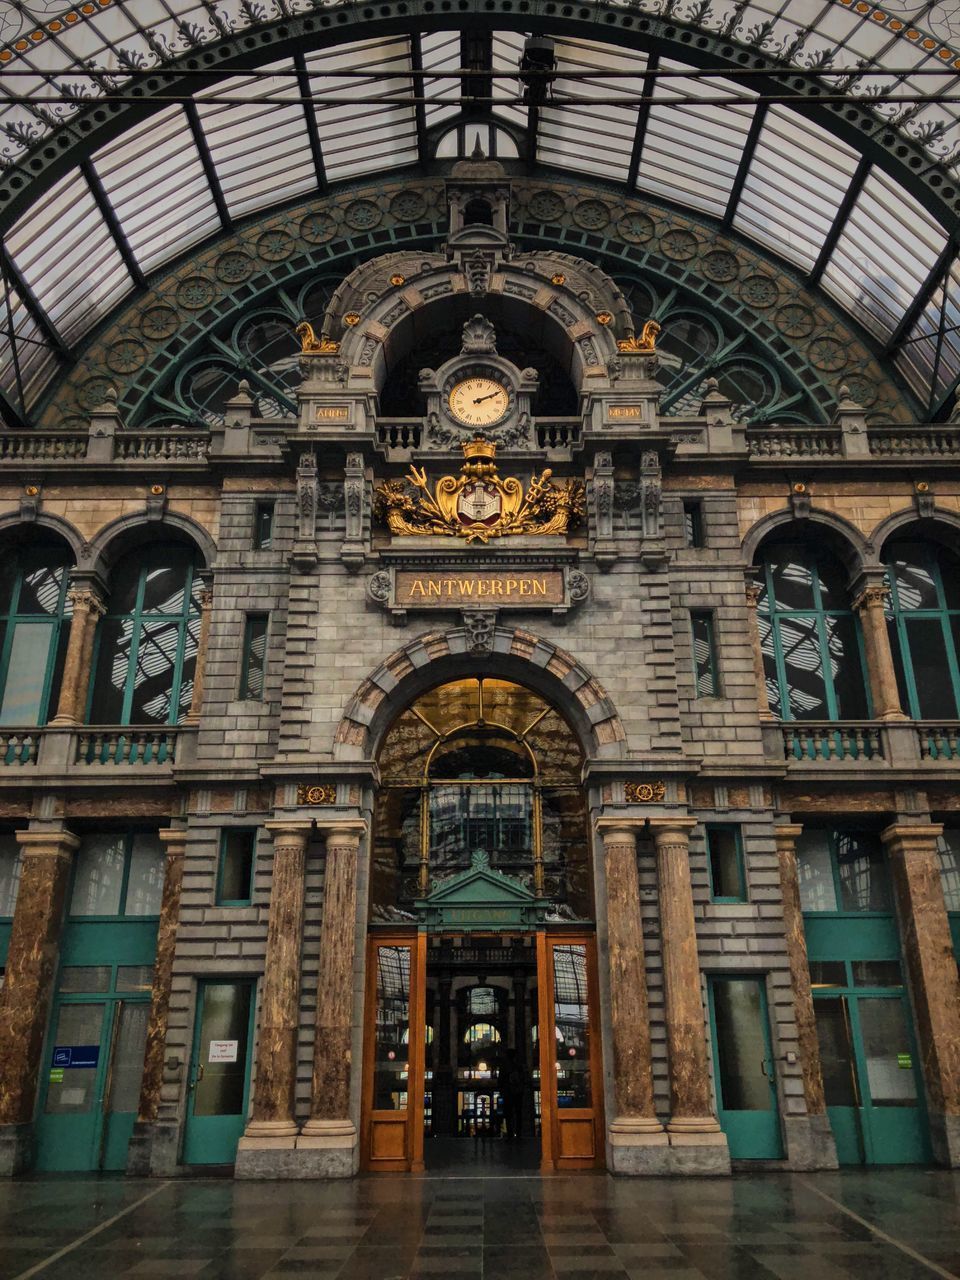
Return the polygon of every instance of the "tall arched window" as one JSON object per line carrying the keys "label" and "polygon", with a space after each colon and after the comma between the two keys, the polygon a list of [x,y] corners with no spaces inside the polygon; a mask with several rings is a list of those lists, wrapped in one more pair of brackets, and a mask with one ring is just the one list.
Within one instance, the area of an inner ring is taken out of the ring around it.
{"label": "tall arched window", "polygon": [[71,558],[66,545],[51,541],[21,546],[0,558],[0,724],[26,727],[45,724],[55,706],[60,684],[68,637],[71,606],[67,596]]}
{"label": "tall arched window", "polygon": [[146,550],[139,549],[127,555],[117,565],[111,579],[108,613],[99,627],[95,673],[89,716],[90,723],[107,725],[174,724],[182,720],[190,706],[200,627],[198,553],[178,544],[162,544]]}
{"label": "tall arched window", "polygon": [[870,716],[859,623],[851,611],[843,567],[828,554],[796,543],[769,546],[763,553],[763,573],[757,619],[759,627],[769,705],[774,714],[785,720],[858,720]]}
{"label": "tall arched window", "polygon": [[891,594],[887,611],[888,625],[902,707],[917,719],[956,718],[960,712],[960,560],[944,547],[917,541],[902,541],[889,544],[885,557]]}

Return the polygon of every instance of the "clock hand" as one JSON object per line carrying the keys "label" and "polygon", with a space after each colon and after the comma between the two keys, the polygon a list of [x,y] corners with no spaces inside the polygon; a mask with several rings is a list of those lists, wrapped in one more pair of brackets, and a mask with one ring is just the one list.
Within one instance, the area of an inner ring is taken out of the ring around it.
{"label": "clock hand", "polygon": [[500,394],[499,390],[494,392],[489,393],[473,400],[473,404],[478,404],[487,399],[494,398]]}

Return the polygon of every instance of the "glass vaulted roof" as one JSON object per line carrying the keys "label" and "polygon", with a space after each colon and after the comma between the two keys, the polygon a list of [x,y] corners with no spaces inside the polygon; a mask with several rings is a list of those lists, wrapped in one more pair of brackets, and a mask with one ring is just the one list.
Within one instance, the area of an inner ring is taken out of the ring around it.
{"label": "glass vaulted roof", "polygon": [[[361,38],[333,44],[316,34],[286,55],[245,56],[241,69],[194,76],[114,129],[110,138],[84,147],[77,122],[103,98],[129,106],[151,74],[207,47],[220,48],[245,30],[339,7],[321,0],[87,0],[69,9],[59,0],[0,0],[0,183],[20,173],[33,183],[34,200],[0,225],[0,387],[11,405],[16,375],[28,407],[94,328],[134,290],[180,255],[252,214],[354,181],[457,153],[449,133],[470,109],[464,63],[493,73],[486,139],[505,159],[532,155],[544,166],[592,176],[709,217],[778,256],[845,310],[892,359],[927,411],[935,413],[960,377],[960,283],[953,223],[923,196],[922,182],[898,181],[879,148],[861,153],[849,131],[841,136],[793,109],[788,89],[778,93],[739,70],[729,51],[744,47],[833,94],[849,96],[900,134],[944,184],[960,180],[960,0],[893,0],[879,9],[864,0],[638,0],[630,10],[666,16],[728,42],[725,68],[714,59],[705,71],[683,61],[679,45],[633,47],[567,35],[556,39],[557,77],[540,111],[530,112],[516,74],[526,33],[495,29],[479,64],[461,30],[414,30],[384,35],[359,27]],[[57,132],[70,134],[69,165],[52,184],[35,178],[33,160]]]}

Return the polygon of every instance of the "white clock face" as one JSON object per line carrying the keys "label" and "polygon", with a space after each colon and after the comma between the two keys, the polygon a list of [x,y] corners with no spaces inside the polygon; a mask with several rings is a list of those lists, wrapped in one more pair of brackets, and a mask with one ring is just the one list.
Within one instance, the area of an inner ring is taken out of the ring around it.
{"label": "white clock face", "polygon": [[451,415],[459,422],[468,426],[488,426],[500,420],[507,412],[509,405],[508,391],[503,385],[491,378],[475,376],[463,380],[454,385],[449,394],[448,405]]}

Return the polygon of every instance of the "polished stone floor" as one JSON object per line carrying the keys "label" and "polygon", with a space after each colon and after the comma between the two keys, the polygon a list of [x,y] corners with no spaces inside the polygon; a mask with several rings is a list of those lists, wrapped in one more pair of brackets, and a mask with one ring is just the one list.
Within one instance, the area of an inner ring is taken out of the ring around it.
{"label": "polished stone floor", "polygon": [[456,1175],[364,1177],[347,1183],[235,1183],[227,1179],[154,1182],[103,1177],[20,1180],[0,1186],[0,1279],[5,1280],[119,1280],[166,1277],[188,1280],[274,1280],[292,1276],[347,1280],[775,1280],[928,1280],[929,1276],[960,1277],[960,1176],[936,1170],[900,1170],[803,1175],[742,1173],[729,1180],[621,1180],[597,1174],[549,1177]]}

